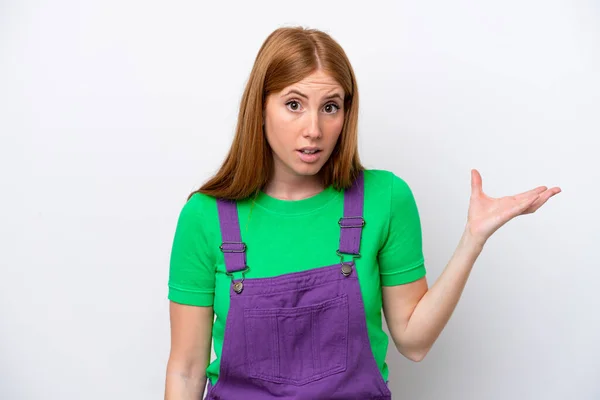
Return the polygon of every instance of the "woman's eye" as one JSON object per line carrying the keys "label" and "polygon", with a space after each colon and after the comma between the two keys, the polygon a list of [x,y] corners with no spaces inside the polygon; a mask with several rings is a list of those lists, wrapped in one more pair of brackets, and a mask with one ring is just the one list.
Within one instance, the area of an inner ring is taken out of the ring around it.
{"label": "woman's eye", "polygon": [[294,100],[287,102],[286,105],[293,111],[297,111],[299,109],[299,105],[300,105],[298,101]]}
{"label": "woman's eye", "polygon": [[337,104],[333,103],[329,103],[324,107],[327,114],[332,114],[338,111],[340,108]]}

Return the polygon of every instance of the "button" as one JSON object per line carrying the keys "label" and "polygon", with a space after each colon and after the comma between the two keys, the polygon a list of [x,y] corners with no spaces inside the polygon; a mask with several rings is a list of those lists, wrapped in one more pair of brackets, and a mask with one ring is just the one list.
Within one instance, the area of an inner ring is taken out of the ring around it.
{"label": "button", "polygon": [[347,277],[348,276],[352,273],[352,267],[348,264],[342,264],[342,266],[341,271],[343,275]]}
{"label": "button", "polygon": [[239,294],[242,292],[243,288],[243,284],[242,282],[238,282],[234,284],[234,291]]}

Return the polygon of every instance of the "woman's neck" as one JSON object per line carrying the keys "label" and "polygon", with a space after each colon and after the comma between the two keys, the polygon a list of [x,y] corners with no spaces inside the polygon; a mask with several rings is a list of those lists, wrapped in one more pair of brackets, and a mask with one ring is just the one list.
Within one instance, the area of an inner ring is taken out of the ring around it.
{"label": "woman's neck", "polygon": [[313,196],[323,191],[324,187],[319,174],[311,176],[307,176],[291,175],[283,176],[283,174],[275,174],[264,187],[263,192],[272,197],[282,200],[302,200]]}

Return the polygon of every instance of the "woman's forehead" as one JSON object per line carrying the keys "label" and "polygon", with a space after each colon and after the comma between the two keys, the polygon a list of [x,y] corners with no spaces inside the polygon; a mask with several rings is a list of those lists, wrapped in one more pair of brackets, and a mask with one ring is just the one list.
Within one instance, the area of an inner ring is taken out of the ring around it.
{"label": "woman's forehead", "polygon": [[312,73],[303,79],[293,84],[288,86],[281,91],[282,95],[295,88],[302,90],[318,92],[331,92],[337,90],[343,94],[344,92],[343,87],[330,75],[322,71],[317,71]]}

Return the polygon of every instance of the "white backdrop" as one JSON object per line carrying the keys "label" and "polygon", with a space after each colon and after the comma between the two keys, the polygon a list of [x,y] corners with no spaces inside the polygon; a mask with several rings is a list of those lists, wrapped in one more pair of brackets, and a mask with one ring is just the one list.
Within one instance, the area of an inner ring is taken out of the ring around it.
{"label": "white backdrop", "polygon": [[511,221],[491,238],[476,264],[456,312],[427,358],[421,363],[408,362],[391,345],[388,359],[394,399],[502,400],[511,399],[600,399],[599,227],[600,41],[600,6],[597,1],[561,0],[362,2],[358,5],[340,1],[266,2],[134,1],[52,1],[0,0],[0,399],[162,399],[169,346],[167,287],[169,253],[176,220],[187,195],[216,170],[230,145],[242,90],[259,47],[270,32],[280,26],[297,24],[327,31],[342,44],[355,68],[361,97],[360,132],[361,157],[368,168],[391,169],[411,184],[421,212],[428,279],[431,285],[449,261],[464,226],[470,191],[470,167],[482,172],[484,191],[493,196],[510,195],[540,185],[559,186],[564,190],[537,213]]}

